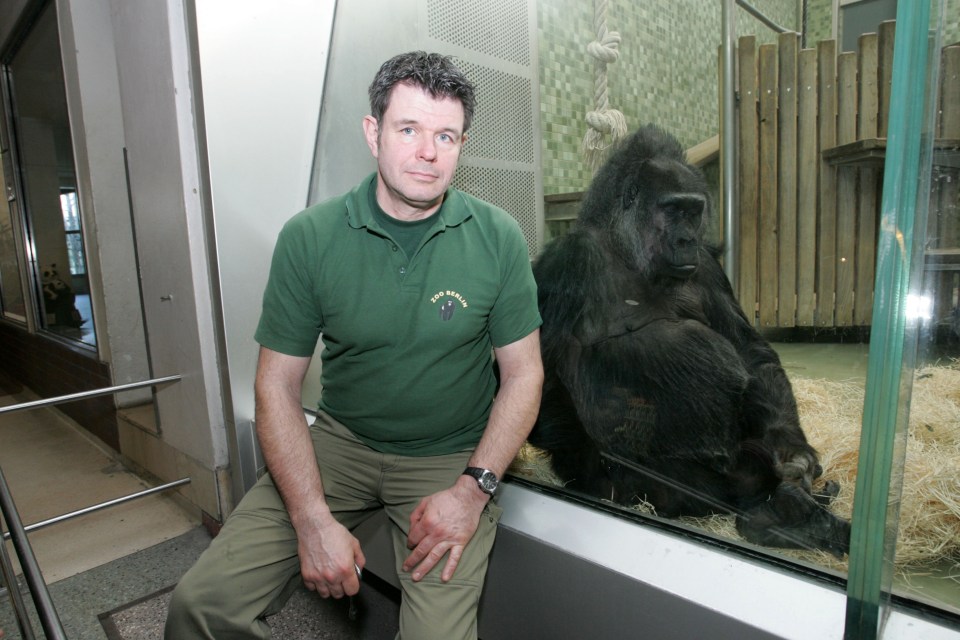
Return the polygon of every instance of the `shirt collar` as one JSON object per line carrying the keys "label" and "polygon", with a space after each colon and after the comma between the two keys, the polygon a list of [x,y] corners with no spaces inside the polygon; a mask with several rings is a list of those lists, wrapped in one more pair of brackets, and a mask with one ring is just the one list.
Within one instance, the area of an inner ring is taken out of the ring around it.
{"label": "shirt collar", "polygon": [[[381,227],[369,205],[369,198],[375,197],[377,172],[368,176],[348,194],[346,199],[347,219],[349,225],[355,229],[365,228],[383,231]],[[456,188],[449,187],[446,192],[443,203],[437,217],[437,225],[447,227],[457,226],[473,215],[469,203]]]}

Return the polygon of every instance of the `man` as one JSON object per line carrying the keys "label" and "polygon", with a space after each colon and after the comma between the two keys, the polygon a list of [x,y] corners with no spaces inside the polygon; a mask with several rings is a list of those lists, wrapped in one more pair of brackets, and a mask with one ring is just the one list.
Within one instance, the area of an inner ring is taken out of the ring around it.
{"label": "man", "polygon": [[[261,346],[256,381],[256,429],[269,472],[247,493],[218,536],[174,591],[166,629],[167,639],[269,637],[263,617],[279,610],[301,582],[323,598],[357,594],[364,555],[351,530],[381,508],[390,517],[402,594],[399,637],[412,640],[476,638],[476,609],[500,510],[491,499],[498,481],[528,434],[537,414],[543,376],[539,350],[539,312],[526,246],[516,222],[503,211],[449,187],[474,110],[473,86],[444,56],[415,52],[395,57],[383,64],[370,88],[371,114],[362,120],[366,141],[377,162],[377,171],[349,193],[303,211],[288,222],[278,238],[256,337]],[[301,388],[318,337],[323,337],[323,391],[316,422],[308,428],[300,402]],[[491,346],[500,372],[499,389],[492,370]]]}

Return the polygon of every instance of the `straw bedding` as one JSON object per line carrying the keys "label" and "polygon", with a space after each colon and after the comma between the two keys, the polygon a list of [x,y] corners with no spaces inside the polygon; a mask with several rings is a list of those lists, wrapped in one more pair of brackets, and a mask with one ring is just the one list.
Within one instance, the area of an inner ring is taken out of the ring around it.
{"label": "straw bedding", "polygon": [[[898,573],[922,571],[924,567],[948,562],[960,569],[960,360],[949,365],[929,367],[915,372],[907,440],[895,565]],[[809,441],[819,452],[824,472],[822,480],[837,480],[842,489],[830,508],[839,515],[850,519],[852,513],[864,396],[862,383],[791,377],[801,420]],[[558,479],[549,471],[546,454],[526,444],[511,467],[511,472],[548,484],[560,485]],[[706,518],[683,518],[687,521],[722,537],[739,538],[731,516],[719,515]],[[824,552],[784,550],[785,554],[839,571],[847,571],[846,558],[840,560]],[[649,505],[641,504],[635,507],[638,511],[653,512]]]}

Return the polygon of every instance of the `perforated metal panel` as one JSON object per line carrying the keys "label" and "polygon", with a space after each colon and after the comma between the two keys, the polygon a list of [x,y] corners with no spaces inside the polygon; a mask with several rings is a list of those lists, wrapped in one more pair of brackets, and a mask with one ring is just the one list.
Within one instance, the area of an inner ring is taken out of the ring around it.
{"label": "perforated metal panel", "polygon": [[418,49],[449,54],[476,85],[478,107],[453,185],[506,210],[517,219],[527,240],[531,257],[537,254],[543,243],[543,194],[540,158],[540,123],[537,54],[536,9],[534,0],[392,0],[387,21],[382,0],[338,1],[309,199],[313,203],[339,194],[355,185],[361,175],[376,168],[360,136],[360,120],[369,111],[365,91],[381,62],[398,53]]}
{"label": "perforated metal panel", "polygon": [[533,39],[529,33],[528,0],[427,0],[428,29],[429,37],[524,66],[530,66],[532,57]]}
{"label": "perforated metal panel", "polygon": [[537,245],[536,231],[538,216],[538,204],[543,198],[538,198],[534,175],[528,171],[477,167],[461,165],[457,172],[454,183],[457,188],[473,194],[484,193],[483,199],[511,213],[518,221],[530,248]]}
{"label": "perforated metal panel", "polygon": [[468,142],[463,151],[463,158],[482,158],[529,164],[531,168],[536,161],[536,150],[539,143],[539,132],[533,130],[533,88],[531,79],[456,58],[457,64],[475,84],[479,98],[477,113],[468,135]]}

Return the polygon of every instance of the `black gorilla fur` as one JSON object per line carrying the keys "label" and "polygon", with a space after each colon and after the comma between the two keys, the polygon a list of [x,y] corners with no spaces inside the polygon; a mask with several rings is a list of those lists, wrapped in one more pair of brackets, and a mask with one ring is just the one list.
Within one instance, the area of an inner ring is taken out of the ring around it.
{"label": "black gorilla fur", "polygon": [[580,216],[570,233],[550,244],[534,265],[542,317],[541,342],[546,377],[540,415],[529,442],[549,452],[553,470],[571,489],[629,504],[643,498],[667,517],[728,511],[737,514],[737,529],[747,540],[768,546],[818,548],[841,554],[848,550],[850,525],[825,507],[838,488],[831,482],[815,497],[812,486],[822,469],[801,428],[792,389],[776,353],[745,316],[717,259],[718,251],[703,244],[703,231],[711,206],[702,172],[687,163],[678,140],[649,124],[621,143],[595,177],[583,201]]}

